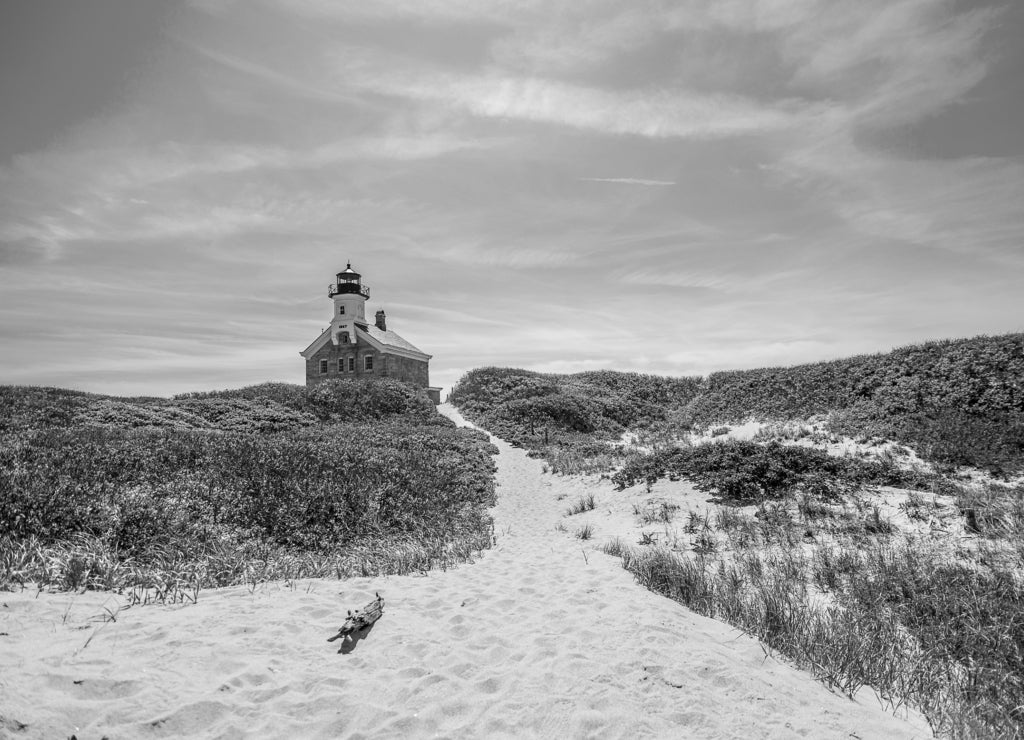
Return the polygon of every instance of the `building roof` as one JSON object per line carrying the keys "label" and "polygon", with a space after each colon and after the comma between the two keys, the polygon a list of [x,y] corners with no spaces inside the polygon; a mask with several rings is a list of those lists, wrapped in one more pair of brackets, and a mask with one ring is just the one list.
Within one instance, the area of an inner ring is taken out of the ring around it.
{"label": "building roof", "polygon": [[389,330],[382,330],[374,325],[368,325],[366,331],[372,338],[383,345],[417,353],[426,354],[393,331]]}
{"label": "building roof", "polygon": [[[419,349],[393,331],[383,331],[373,325],[367,325],[365,329],[359,324],[356,329],[357,335],[362,335],[372,346],[376,346],[382,351],[413,357],[414,359],[429,360],[432,356]],[[308,358],[329,341],[331,333],[330,326],[304,350],[299,354]]]}

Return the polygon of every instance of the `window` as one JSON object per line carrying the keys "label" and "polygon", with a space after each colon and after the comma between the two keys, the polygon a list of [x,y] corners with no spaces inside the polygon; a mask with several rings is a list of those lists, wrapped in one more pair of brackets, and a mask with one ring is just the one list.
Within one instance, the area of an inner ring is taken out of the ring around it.
{"label": "window", "polygon": [[341,332],[339,335],[339,339],[340,343],[345,344],[349,343],[349,332]]}
{"label": "window", "polygon": [[348,360],[348,372],[355,372],[355,357],[349,357]]}
{"label": "window", "polygon": [[328,370],[328,359],[319,359],[319,374],[327,374]]}
{"label": "window", "polygon": [[368,371],[372,371],[374,366],[373,360],[374,360],[373,355],[368,355],[364,357],[364,370]]}
{"label": "window", "polygon": [[345,306],[343,305],[339,305],[338,312],[339,315],[344,315],[345,313]]}

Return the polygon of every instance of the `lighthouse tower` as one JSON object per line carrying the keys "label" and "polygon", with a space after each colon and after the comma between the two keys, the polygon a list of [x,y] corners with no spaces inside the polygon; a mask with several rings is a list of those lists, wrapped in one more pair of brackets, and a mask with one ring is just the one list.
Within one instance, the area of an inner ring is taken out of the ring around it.
{"label": "lighthouse tower", "polygon": [[356,343],[356,326],[365,331],[367,327],[365,316],[365,304],[369,296],[369,287],[361,284],[361,274],[354,271],[348,262],[346,269],[336,274],[336,283],[329,285],[328,294],[333,300],[334,308],[330,329],[331,341],[336,346]]}
{"label": "lighthouse tower", "polygon": [[425,353],[390,329],[383,309],[377,311],[373,325],[367,323],[366,316],[366,303],[370,294],[369,287],[362,284],[360,274],[353,270],[349,262],[345,270],[336,274],[336,281],[328,286],[328,295],[333,301],[333,314],[329,325],[300,355],[306,360],[306,383],[310,385],[335,378],[366,379],[374,377],[393,378],[425,389],[429,397],[436,403],[440,403],[440,388],[429,386],[429,362],[431,355]]}

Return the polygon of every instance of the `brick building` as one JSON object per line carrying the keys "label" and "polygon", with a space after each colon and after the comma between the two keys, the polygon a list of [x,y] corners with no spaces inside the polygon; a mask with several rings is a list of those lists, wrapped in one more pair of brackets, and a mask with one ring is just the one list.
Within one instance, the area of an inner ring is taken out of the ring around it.
{"label": "brick building", "polygon": [[306,361],[306,382],[307,386],[329,378],[356,378],[389,377],[424,388],[435,403],[440,403],[440,388],[429,386],[429,361],[432,357],[387,328],[384,310],[377,310],[372,326],[365,320],[365,304],[369,296],[369,287],[361,284],[361,275],[353,270],[349,264],[344,271],[337,274],[335,283],[329,286],[328,293],[334,304],[331,324],[316,340],[300,353]]}

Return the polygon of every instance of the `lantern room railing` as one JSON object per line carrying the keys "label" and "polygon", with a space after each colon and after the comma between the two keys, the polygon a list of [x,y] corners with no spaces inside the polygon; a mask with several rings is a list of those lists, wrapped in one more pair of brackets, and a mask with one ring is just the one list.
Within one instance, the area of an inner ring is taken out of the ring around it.
{"label": "lantern room railing", "polygon": [[369,286],[353,283],[342,282],[328,285],[328,296],[332,297],[339,294],[358,294],[368,299],[370,296],[370,290]]}

